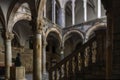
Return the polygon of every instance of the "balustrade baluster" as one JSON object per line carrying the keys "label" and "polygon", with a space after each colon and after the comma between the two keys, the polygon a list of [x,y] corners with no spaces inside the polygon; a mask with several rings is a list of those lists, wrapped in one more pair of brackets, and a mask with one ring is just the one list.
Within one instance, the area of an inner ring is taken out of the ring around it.
{"label": "balustrade baluster", "polygon": [[95,63],[96,61],[97,49],[97,44],[95,40],[92,44],[92,63]]}
{"label": "balustrade baluster", "polygon": [[69,80],[71,80],[72,76],[72,57],[69,62],[69,77],[70,75]]}
{"label": "balustrade baluster", "polygon": [[64,67],[64,80],[67,80],[67,68],[66,65],[67,67],[67,62],[65,62]]}
{"label": "balustrade baluster", "polygon": [[57,80],[58,74],[57,75],[57,70],[56,68],[54,75],[54,79],[52,80]]}
{"label": "balustrade baluster", "polygon": [[58,80],[62,78],[62,73],[61,69],[62,71],[62,66],[60,66],[59,69],[59,79]]}
{"label": "balustrade baluster", "polygon": [[84,79],[86,74],[90,74],[91,73],[93,69],[92,67],[97,65],[92,63],[96,63],[96,62],[100,64],[101,65],[100,61],[101,62],[103,62],[104,58],[104,51],[103,53],[105,46],[105,41],[104,37],[105,38],[103,34],[101,35],[102,34],[97,34],[100,33],[102,32],[98,32],[98,33],[96,33],[96,36],[91,39],[82,46],[79,50],[74,52],[64,59],[54,67],[50,70],[52,72],[49,72],[50,78],[48,79],[53,80],[79,80]]}

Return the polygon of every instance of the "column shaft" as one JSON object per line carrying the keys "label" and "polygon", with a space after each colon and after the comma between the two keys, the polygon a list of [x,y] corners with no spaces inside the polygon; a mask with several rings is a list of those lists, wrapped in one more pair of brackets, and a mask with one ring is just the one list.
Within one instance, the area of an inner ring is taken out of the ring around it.
{"label": "column shaft", "polygon": [[98,0],[98,18],[101,18],[101,0]]}
{"label": "column shaft", "polygon": [[47,46],[46,39],[43,45],[43,74],[46,75],[46,44]]}
{"label": "column shaft", "polygon": [[52,0],[52,22],[55,23],[56,21],[56,1],[54,0]]}
{"label": "column shaft", "polygon": [[65,27],[65,12],[64,8],[59,8],[58,13],[58,19],[57,20],[59,25],[63,28]]}
{"label": "column shaft", "polygon": [[10,68],[12,65],[12,54],[11,43],[11,39],[7,39],[9,40],[6,40],[5,45],[5,52],[6,50],[5,57],[5,63],[6,71],[5,72],[6,80],[9,80],[10,78]]}
{"label": "column shaft", "polygon": [[34,47],[33,60],[33,80],[42,80],[42,34],[41,33],[37,33],[35,37],[35,43]]}
{"label": "column shaft", "polygon": [[84,21],[87,21],[87,0],[83,0],[84,12]]}
{"label": "column shaft", "polygon": [[75,23],[75,0],[72,0],[72,25],[76,24]]}
{"label": "column shaft", "polygon": [[44,16],[46,19],[46,3],[44,6]]}

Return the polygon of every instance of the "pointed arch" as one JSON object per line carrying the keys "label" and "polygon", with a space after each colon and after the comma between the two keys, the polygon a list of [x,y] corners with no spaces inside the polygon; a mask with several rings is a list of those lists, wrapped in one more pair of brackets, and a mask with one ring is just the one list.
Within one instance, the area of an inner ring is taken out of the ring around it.
{"label": "pointed arch", "polygon": [[[32,17],[31,18],[32,14],[29,6],[31,6],[26,2],[21,4],[20,3],[16,3],[16,4],[13,9],[9,17],[8,22],[8,28],[7,26],[8,31],[10,31],[11,32],[15,23],[20,20],[24,19],[29,21],[33,18]],[[11,23],[12,23],[12,24],[11,25]]]}

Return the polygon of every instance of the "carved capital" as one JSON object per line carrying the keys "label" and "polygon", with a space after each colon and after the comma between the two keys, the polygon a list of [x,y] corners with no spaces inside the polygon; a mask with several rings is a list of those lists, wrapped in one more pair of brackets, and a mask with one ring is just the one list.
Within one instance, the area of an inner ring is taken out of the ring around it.
{"label": "carved capital", "polygon": [[48,43],[45,41],[43,41],[43,47],[46,47]]}
{"label": "carved capital", "polygon": [[11,32],[6,32],[5,36],[6,38],[6,40],[12,40],[14,38],[14,34]]}
{"label": "carved capital", "polygon": [[39,19],[37,22],[37,33],[42,33],[44,25],[45,25],[45,23],[43,19]]}

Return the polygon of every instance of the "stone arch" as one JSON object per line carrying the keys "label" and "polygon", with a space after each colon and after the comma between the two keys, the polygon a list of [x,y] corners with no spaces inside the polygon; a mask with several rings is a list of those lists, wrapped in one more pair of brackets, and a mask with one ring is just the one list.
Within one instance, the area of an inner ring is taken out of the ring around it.
{"label": "stone arch", "polygon": [[67,39],[66,40],[67,36],[68,36],[72,33],[76,33],[79,34],[82,39],[83,40],[84,40],[84,36],[83,32],[82,32],[78,30],[69,30],[71,31],[67,31],[64,35],[63,37],[63,41],[64,43]]}
{"label": "stone arch", "polygon": [[[20,20],[24,19],[29,20],[31,20],[32,13],[30,7],[29,3],[24,1],[23,3],[17,3],[13,6],[15,7],[11,7],[13,8],[10,14],[7,15],[9,15],[8,20],[8,28],[7,28],[9,32],[11,32],[15,23]],[[20,10],[24,10],[24,12],[22,11]],[[9,10],[8,12],[10,12]],[[12,24],[11,25],[11,23],[12,23]]]}
{"label": "stone arch", "polygon": [[37,11],[38,9],[37,14],[38,14],[37,17],[39,17],[40,20],[43,16],[42,17],[44,10],[44,6],[46,5],[46,1],[48,0],[41,0],[39,4],[38,3],[38,7]]}
{"label": "stone arch", "polygon": [[[26,42],[28,43],[29,37],[33,35],[33,33],[31,29],[32,27],[29,23],[31,22],[29,21],[24,19],[22,20],[17,21],[13,27],[12,33],[13,32],[17,34],[15,34],[18,38],[18,43],[19,41],[21,47],[21,45],[24,46],[25,46]],[[28,46],[27,45],[27,47],[28,47]]]}
{"label": "stone arch", "polygon": [[64,34],[63,39],[63,43],[62,43],[64,47],[64,56],[67,56],[72,52],[76,50],[76,46],[79,44],[80,47],[83,43],[84,37],[84,33],[79,30],[75,29],[68,31]]}
{"label": "stone arch", "polygon": [[21,4],[26,3],[28,4],[32,15],[36,15],[36,11],[35,2],[34,0],[18,0],[20,1],[16,0],[14,0],[10,3],[12,3],[9,8],[7,14],[7,20],[9,20],[10,16],[14,16],[15,13],[21,5]]}
{"label": "stone arch", "polygon": [[46,34],[45,32],[46,39],[51,32],[55,32],[58,36],[58,40],[59,40],[61,46],[62,40],[62,35],[60,30],[56,28],[49,28],[51,29],[47,29]]}
{"label": "stone arch", "polygon": [[105,29],[107,27],[106,23],[101,23],[97,24],[89,28],[86,32],[85,40],[86,38],[88,40],[92,32],[93,32],[100,29]]}

